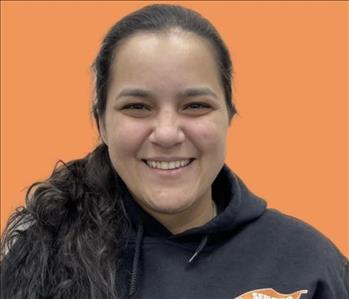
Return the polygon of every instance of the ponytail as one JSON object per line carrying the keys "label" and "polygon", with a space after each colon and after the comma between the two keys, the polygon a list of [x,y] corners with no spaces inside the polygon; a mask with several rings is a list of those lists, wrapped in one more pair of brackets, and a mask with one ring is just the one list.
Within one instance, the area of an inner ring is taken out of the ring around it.
{"label": "ponytail", "polygon": [[127,223],[121,207],[121,179],[115,174],[110,161],[106,144],[102,144],[84,158],[66,163],[60,162],[55,168],[52,174],[46,181],[33,184],[29,189],[26,196],[26,207],[18,208],[11,217],[5,229],[1,246],[1,291],[3,299],[28,298],[106,298],[115,299],[121,297],[117,282],[121,282],[126,278],[122,264],[122,256],[125,245],[125,234],[127,227]]}

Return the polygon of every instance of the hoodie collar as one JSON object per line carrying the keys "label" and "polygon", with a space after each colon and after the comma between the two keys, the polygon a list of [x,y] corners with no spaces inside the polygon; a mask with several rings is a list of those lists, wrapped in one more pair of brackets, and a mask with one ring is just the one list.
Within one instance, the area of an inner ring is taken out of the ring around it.
{"label": "hoodie collar", "polygon": [[123,199],[127,215],[135,232],[139,226],[143,224],[144,236],[162,237],[174,239],[191,236],[201,236],[214,234],[234,230],[249,223],[258,218],[263,214],[266,208],[266,202],[249,191],[248,189],[238,176],[233,173],[226,165],[224,165],[212,185],[212,197],[215,201],[218,209],[218,215],[207,223],[201,226],[187,230],[179,234],[173,235],[170,231],[154,218],[143,210],[132,197],[128,191]]}

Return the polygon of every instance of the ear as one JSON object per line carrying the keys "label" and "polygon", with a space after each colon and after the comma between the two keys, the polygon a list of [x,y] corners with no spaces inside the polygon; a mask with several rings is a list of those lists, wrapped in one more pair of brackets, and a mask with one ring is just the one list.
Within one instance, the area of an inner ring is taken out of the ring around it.
{"label": "ear", "polygon": [[108,142],[106,129],[104,119],[99,118],[98,120],[99,132],[100,138],[102,139],[103,143],[105,143],[108,147]]}

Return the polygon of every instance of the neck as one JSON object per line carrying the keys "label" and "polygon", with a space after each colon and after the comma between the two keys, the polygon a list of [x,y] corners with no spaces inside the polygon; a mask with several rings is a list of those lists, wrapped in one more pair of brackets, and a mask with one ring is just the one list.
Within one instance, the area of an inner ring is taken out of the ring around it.
{"label": "neck", "polygon": [[197,201],[191,206],[184,210],[177,213],[172,214],[168,214],[160,213],[156,211],[146,209],[148,213],[152,215],[155,218],[163,225],[173,234],[178,234],[192,228],[198,227],[204,225],[216,216],[216,207],[212,199],[210,190],[204,197]]}

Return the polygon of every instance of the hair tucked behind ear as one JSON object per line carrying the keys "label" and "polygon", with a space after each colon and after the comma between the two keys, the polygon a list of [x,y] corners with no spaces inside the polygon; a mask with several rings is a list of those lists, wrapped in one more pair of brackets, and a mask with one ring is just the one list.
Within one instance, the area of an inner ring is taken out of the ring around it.
{"label": "hair tucked behind ear", "polygon": [[120,256],[124,247],[125,219],[120,204],[119,181],[111,166],[106,145],[100,145],[93,152],[83,159],[69,162],[58,166],[47,181],[32,185],[26,196],[26,208],[17,209],[16,213],[12,215],[4,233],[5,237],[2,244],[1,282],[2,286],[2,299],[29,298],[119,298],[116,282],[124,280]]}

